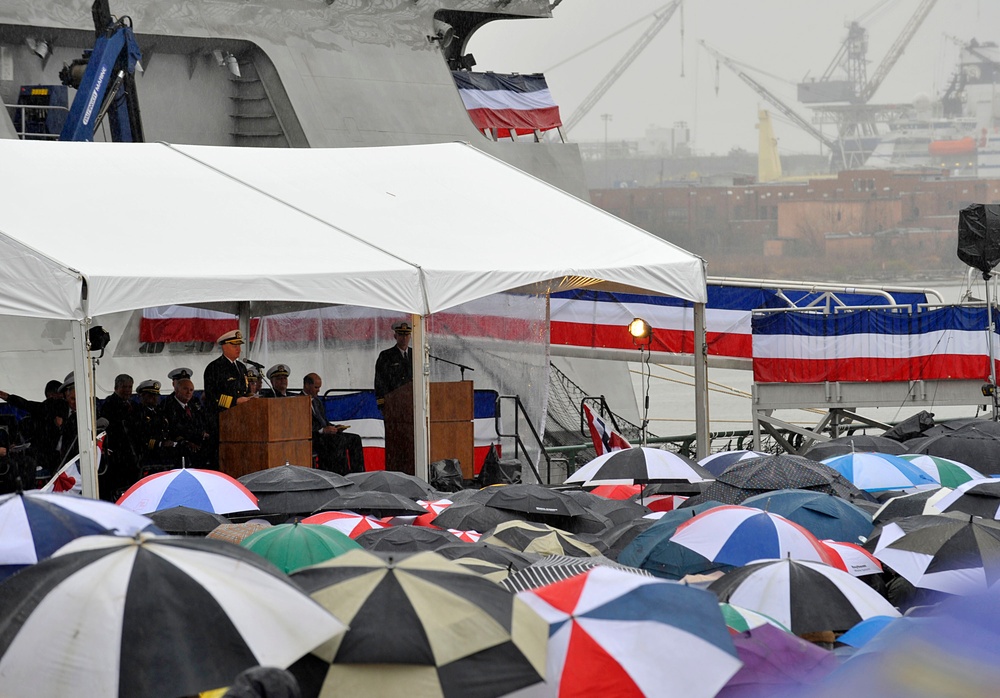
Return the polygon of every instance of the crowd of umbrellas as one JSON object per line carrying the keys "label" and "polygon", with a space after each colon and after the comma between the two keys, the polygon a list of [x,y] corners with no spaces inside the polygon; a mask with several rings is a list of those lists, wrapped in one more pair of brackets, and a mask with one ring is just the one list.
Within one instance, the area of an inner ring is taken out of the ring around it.
{"label": "crowd of umbrellas", "polygon": [[388,471],[341,475],[287,464],[234,479],[214,471],[179,469],[151,475],[137,483],[115,504],[35,491],[0,496],[0,695],[66,696],[646,696],[719,697],[876,695],[881,696],[994,696],[1000,675],[1000,480],[985,476],[973,464],[924,453],[909,453],[889,439],[856,438],[828,441],[803,457],[728,450],[696,462],[665,450],[641,447],[598,456],[557,488],[525,483],[440,493],[418,478]]}

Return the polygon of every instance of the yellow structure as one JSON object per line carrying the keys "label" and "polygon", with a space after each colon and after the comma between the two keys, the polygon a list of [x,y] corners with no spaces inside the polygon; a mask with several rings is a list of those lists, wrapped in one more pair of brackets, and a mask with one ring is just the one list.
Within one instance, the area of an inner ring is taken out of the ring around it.
{"label": "yellow structure", "polygon": [[759,136],[758,155],[758,183],[765,183],[777,181],[782,179],[782,169],[777,146],[777,139],[775,138],[769,112],[765,110],[758,110],[758,116],[759,120],[758,125]]}

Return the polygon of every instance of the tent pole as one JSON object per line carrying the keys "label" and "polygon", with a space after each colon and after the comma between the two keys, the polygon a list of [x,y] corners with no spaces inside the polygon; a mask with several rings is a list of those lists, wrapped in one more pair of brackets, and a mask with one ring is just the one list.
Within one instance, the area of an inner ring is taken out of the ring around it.
{"label": "tent pole", "polygon": [[412,346],[413,399],[414,475],[428,482],[429,426],[429,348],[426,340],[424,316],[413,314],[411,324],[413,329]]}
{"label": "tent pole", "polygon": [[238,328],[242,334],[246,344],[244,358],[249,357],[251,353],[250,337],[251,317],[251,303],[248,301],[242,301],[238,303]]}
{"label": "tent pole", "polygon": [[992,417],[993,421],[998,421],[998,412],[1000,412],[1000,407],[996,393],[996,380],[997,382],[994,355],[994,335],[995,329],[993,319],[993,309],[994,297],[990,290],[990,282],[993,281],[993,294],[996,289],[995,275],[991,273],[986,275],[986,284],[987,316],[990,384],[993,386],[992,407]]}
{"label": "tent pole", "polygon": [[708,361],[706,326],[705,318],[706,312],[706,303],[695,303],[693,328],[694,332],[694,369],[695,391],[696,445],[696,455],[699,460],[709,455],[711,443],[709,419]]}
{"label": "tent pole", "polygon": [[85,300],[84,305],[84,319],[72,321],[75,390],[76,390],[77,438],[79,449],[79,464],[82,481],[82,493],[84,497],[95,499],[99,498],[97,453],[95,440],[94,389],[93,371],[87,334],[91,320],[87,315]]}

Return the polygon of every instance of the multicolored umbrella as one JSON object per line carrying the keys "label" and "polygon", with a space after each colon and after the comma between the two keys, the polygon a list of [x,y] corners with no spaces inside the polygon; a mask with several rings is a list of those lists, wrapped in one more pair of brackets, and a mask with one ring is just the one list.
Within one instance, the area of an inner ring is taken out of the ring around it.
{"label": "multicolored umbrella", "polygon": [[866,539],[871,533],[873,526],[871,515],[853,504],[832,494],[807,490],[788,489],[775,491],[753,496],[743,501],[742,505],[756,508],[780,515],[802,526],[821,539],[831,539],[855,542]]}
{"label": "multicolored umbrella", "polygon": [[733,640],[742,667],[717,694],[716,698],[755,698],[763,696],[801,696],[810,695],[810,689],[839,666],[840,662],[833,653],[772,625],[765,624],[735,635]]}
{"label": "multicolored umbrella", "polygon": [[427,512],[436,515],[441,513],[454,503],[451,499],[443,498],[445,499],[429,500],[416,500],[418,504],[425,508]]}
{"label": "multicolored umbrella", "polygon": [[851,453],[826,459],[822,462],[840,473],[859,489],[869,492],[910,489],[923,486],[932,487],[939,486],[939,482],[908,461],[893,455],[881,453]]}
{"label": "multicolored umbrella", "polygon": [[345,534],[332,528],[317,524],[294,523],[271,526],[254,533],[241,541],[240,545],[266,559],[287,574],[307,566],[327,560],[352,550],[361,549],[361,546]]}
{"label": "multicolored umbrella", "polygon": [[831,493],[849,500],[854,497],[869,497],[835,470],[822,463],[795,455],[782,454],[750,459],[735,463],[703,489],[701,494],[694,498],[697,503],[712,500],[728,504],[739,504],[749,497],[767,492],[786,489],[804,489]]}
{"label": "multicolored umbrella", "polygon": [[642,485],[601,485],[589,490],[592,494],[610,499],[621,500],[625,500],[630,499],[638,495],[642,489]]}
{"label": "multicolored umbrella", "polygon": [[600,557],[579,558],[560,555],[549,555],[517,571],[512,571],[500,584],[514,593],[544,586],[580,575],[595,567],[604,566],[620,570],[627,573],[651,576],[648,572],[634,567],[620,565],[606,558]]}
{"label": "multicolored umbrella", "polygon": [[566,555],[576,557],[588,557],[600,555],[600,551],[592,545],[582,542],[566,531],[543,524],[520,521],[510,521],[497,526],[483,535],[481,542],[502,546],[518,551],[550,555]]}
{"label": "multicolored umbrella", "polygon": [[882,524],[897,519],[913,516],[926,515],[931,516],[943,513],[937,506],[938,501],[952,491],[952,488],[942,487],[938,489],[924,489],[914,492],[906,493],[889,499],[877,509],[873,516],[873,523]]}
{"label": "multicolored umbrella", "polygon": [[651,526],[634,537],[632,541],[625,546],[617,556],[619,562],[646,570],[659,577],[676,580],[680,579],[689,574],[700,574],[729,569],[729,565],[709,561],[706,557],[670,540],[678,526],[697,515],[720,505],[716,502],[708,502],[688,508],[684,508],[665,513]]}
{"label": "multicolored umbrella", "polygon": [[740,633],[766,624],[770,624],[788,633],[788,628],[767,615],[725,602],[720,602],[719,606],[727,625],[733,632]]}
{"label": "multicolored umbrella", "polygon": [[517,594],[549,624],[549,655],[544,696],[652,696],[669,694],[693,698],[711,698],[741,666],[715,598],[704,591],[599,565],[576,577]]}
{"label": "multicolored umbrella", "polygon": [[192,538],[139,535],[135,537],[88,536],[71,541],[52,557],[9,578],[0,589],[0,695],[65,696],[186,696],[227,685],[243,670],[258,665],[285,667],[318,645],[342,636],[346,626],[307,596],[281,572],[255,554],[224,542]]}
{"label": "multicolored umbrella", "polygon": [[447,531],[463,542],[473,543],[477,542],[481,539],[482,534],[476,531],[467,531],[455,529],[447,529]]}
{"label": "multicolored umbrella", "polygon": [[383,696],[432,695],[474,698],[503,695],[543,680],[546,656],[546,625],[524,602],[484,577],[431,552],[387,560],[365,551],[355,551],[294,573],[291,578],[324,607],[351,626],[345,635],[321,646],[290,668],[300,680],[304,695],[333,696]]}
{"label": "multicolored umbrella", "polygon": [[872,554],[857,544],[826,539],[820,541],[820,545],[827,549],[833,566],[857,577],[883,573],[882,565]]}
{"label": "multicolored umbrella", "polygon": [[774,618],[796,635],[825,631],[844,632],[864,619],[876,615],[900,616],[899,612],[874,589],[850,574],[823,563],[785,558],[758,562],[728,572],[709,586],[709,590],[717,594],[720,600],[759,612]]}
{"label": "multicolored umbrella", "polygon": [[695,483],[708,482],[714,479],[713,475],[695,462],[676,453],[651,447],[638,447],[611,452],[597,457],[572,474],[565,480],[566,484],[580,483],[586,486],[606,484],[633,485],[639,483],[655,483],[674,482]]}
{"label": "multicolored umbrella", "polygon": [[900,458],[909,462],[925,473],[944,487],[953,488],[971,480],[984,478],[983,474],[961,462],[946,458],[924,454],[901,454]]}
{"label": "multicolored umbrella", "polygon": [[756,560],[786,558],[832,563],[830,555],[813,535],[803,527],[781,516],[750,507],[727,505],[713,508],[698,515],[678,526],[670,541],[693,550],[713,562],[736,566],[743,565]]}
{"label": "multicolored umbrella", "polygon": [[958,512],[993,519],[1000,519],[1000,479],[994,478],[982,478],[969,481],[955,487],[952,492],[937,500],[935,507],[943,512]]}
{"label": "multicolored umbrella", "polygon": [[149,518],[120,508],[108,502],[86,499],[74,495],[28,491],[0,496],[0,581],[19,570],[48,557],[68,542],[81,536],[117,533],[130,536],[154,525]]}
{"label": "multicolored umbrella", "polygon": [[125,509],[143,514],[176,506],[185,506],[218,514],[258,510],[257,499],[243,484],[223,472],[200,469],[182,468],[155,473],[139,480],[120,497],[116,504]]}
{"label": "multicolored umbrella", "polygon": [[335,529],[354,539],[366,531],[385,528],[384,524],[376,518],[345,511],[331,511],[312,515],[303,519],[301,523],[312,524],[321,524]]}

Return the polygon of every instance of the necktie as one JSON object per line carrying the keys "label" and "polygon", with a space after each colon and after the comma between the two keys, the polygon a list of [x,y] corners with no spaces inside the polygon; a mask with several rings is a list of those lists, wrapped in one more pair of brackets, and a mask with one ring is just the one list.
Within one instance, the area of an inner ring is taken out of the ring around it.
{"label": "necktie", "polygon": [[192,414],[190,406],[186,404],[185,407],[185,414],[189,419],[192,415]]}

